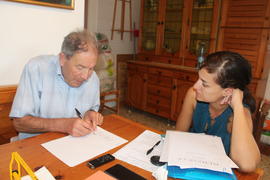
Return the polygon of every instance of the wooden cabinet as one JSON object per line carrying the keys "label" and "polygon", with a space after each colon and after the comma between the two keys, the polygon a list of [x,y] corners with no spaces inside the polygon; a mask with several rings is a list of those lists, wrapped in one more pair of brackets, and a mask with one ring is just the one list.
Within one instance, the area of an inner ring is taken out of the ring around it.
{"label": "wooden cabinet", "polygon": [[176,86],[175,90],[174,88],[173,91],[173,96],[175,97],[172,101],[172,115],[171,119],[176,121],[181,111],[182,106],[185,96],[186,93],[189,88],[193,86],[193,84],[197,81],[198,75],[195,73],[184,72],[178,71],[176,74],[174,81],[174,83]]}
{"label": "wooden cabinet", "polygon": [[164,65],[163,66],[157,63],[153,63],[138,61],[130,61],[128,64],[128,92],[127,103],[130,105],[142,110],[164,117],[172,120],[176,120],[180,112],[183,101],[183,99],[188,88],[192,86],[197,79],[197,73],[196,69],[187,70],[181,67],[168,66]]}
{"label": "wooden cabinet", "polygon": [[168,118],[170,119],[171,115],[172,90],[173,88],[173,79],[172,79],[174,75],[173,71],[172,71],[168,69],[156,67],[150,67],[152,66],[148,67],[148,71],[147,92],[147,100],[146,111],[159,115],[163,117]]}
{"label": "wooden cabinet", "polygon": [[241,1],[239,0],[225,0],[222,5],[223,9],[222,14],[222,19],[220,29],[218,45],[218,50],[228,50],[240,53],[242,55],[249,60],[252,66],[253,76],[255,78],[263,78],[263,71],[267,70],[267,73],[270,66],[266,67],[266,61],[265,56],[267,52],[267,46],[269,43],[269,35],[270,21],[269,17],[270,13],[270,0],[256,0],[258,1],[250,0]]}
{"label": "wooden cabinet", "polygon": [[[147,70],[141,76],[137,70],[139,81],[146,80],[136,94],[139,98],[137,107],[146,111],[174,120],[176,120],[181,110],[183,99],[188,88],[192,86],[197,78],[196,69],[198,52],[203,48],[206,54],[221,50],[227,50],[237,52],[249,60],[252,66],[253,79],[249,87],[254,96],[264,97],[270,66],[270,43],[269,39],[270,31],[270,0],[183,0],[141,0],[141,15],[140,34],[138,46],[139,51],[136,63],[129,63],[131,66],[140,65]],[[135,95],[127,98],[136,101]],[[134,89],[129,87],[130,91],[137,92]],[[129,97],[133,94],[129,92]]]}
{"label": "wooden cabinet", "polygon": [[146,74],[147,70],[145,67],[138,65],[133,65],[135,66],[128,65],[128,91],[127,100],[128,104],[137,108],[141,109],[145,108],[146,90],[146,82],[147,76]]}
{"label": "wooden cabinet", "polygon": [[[222,18],[219,36],[218,50],[228,50],[237,52],[244,56],[247,60],[248,59],[252,66],[253,82],[251,86],[255,89],[252,90],[254,95],[256,91],[256,97],[264,97],[266,86],[267,80],[269,75],[270,63],[270,44],[269,40],[270,28],[270,0],[243,0],[245,1],[237,0],[226,0],[228,1],[223,1],[222,5],[223,9],[222,14]],[[270,150],[270,145],[259,144],[262,153],[266,153],[269,154]],[[261,132],[262,126],[258,126],[258,124],[254,124],[255,132]],[[259,138],[257,138],[257,142],[259,142]]]}
{"label": "wooden cabinet", "polygon": [[139,59],[149,61],[173,64],[182,65],[193,67],[196,67],[196,61],[198,53],[203,46],[205,53],[214,52],[217,38],[219,0],[213,0],[205,1],[197,0],[141,0],[141,27],[140,25],[141,34],[139,41]]}

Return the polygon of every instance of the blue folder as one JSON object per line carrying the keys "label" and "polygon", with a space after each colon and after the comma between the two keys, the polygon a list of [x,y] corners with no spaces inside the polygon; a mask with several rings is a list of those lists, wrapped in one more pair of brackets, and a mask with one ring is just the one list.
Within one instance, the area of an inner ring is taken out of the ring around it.
{"label": "blue folder", "polygon": [[178,166],[167,166],[168,174],[169,177],[182,179],[189,180],[237,180],[237,178],[233,172],[233,174],[215,171],[206,169],[192,168],[182,169]]}

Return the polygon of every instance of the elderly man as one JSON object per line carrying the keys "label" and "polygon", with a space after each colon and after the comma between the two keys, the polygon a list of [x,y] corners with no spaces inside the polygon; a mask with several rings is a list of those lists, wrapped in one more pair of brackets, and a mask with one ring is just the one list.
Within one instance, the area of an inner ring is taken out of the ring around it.
{"label": "elderly man", "polygon": [[[97,112],[99,108],[99,80],[94,70],[98,56],[98,53],[95,39],[87,30],[72,32],[65,37],[62,46],[61,51],[58,56],[48,55],[35,57],[27,63],[22,74],[15,98],[11,109],[10,116],[13,120],[14,126],[19,133],[19,139],[30,137],[41,133],[50,131],[67,133],[73,136],[84,136],[94,131],[97,125],[100,125],[103,121],[103,116]],[[76,109],[82,114],[81,119],[76,111]]]}

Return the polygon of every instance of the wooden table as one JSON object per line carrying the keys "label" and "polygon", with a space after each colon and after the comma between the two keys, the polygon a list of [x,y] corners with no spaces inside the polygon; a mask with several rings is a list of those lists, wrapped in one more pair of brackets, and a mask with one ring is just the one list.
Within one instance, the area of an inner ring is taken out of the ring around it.
{"label": "wooden table", "polygon": [[[106,164],[94,170],[93,170],[86,166],[86,162],[80,164],[74,167],[69,167],[62,162],[44,148],[41,145],[41,144],[51,140],[65,136],[65,134],[57,133],[45,133],[37,136],[22,140],[11,143],[0,145],[0,180],[9,180],[9,163],[11,156],[11,152],[17,151],[22,157],[26,162],[33,170],[37,168],[42,166],[46,166],[53,176],[58,176],[58,178],[68,180],[79,180],[84,179],[92,174],[98,170],[105,170],[114,165],[118,163],[121,164],[139,174],[147,179],[151,179],[154,180],[150,172],[144,170],[119,160],[116,160]],[[137,137],[141,133],[146,129],[148,129],[158,133],[162,133],[158,131],[142,125],[117,115],[110,115],[105,117],[103,125],[101,127],[113,133],[130,141]],[[238,179],[243,180],[248,180],[261,179],[263,172],[260,168],[256,172],[248,174],[242,174],[236,171]],[[113,153],[119,149],[125,145],[122,145],[108,152]]]}

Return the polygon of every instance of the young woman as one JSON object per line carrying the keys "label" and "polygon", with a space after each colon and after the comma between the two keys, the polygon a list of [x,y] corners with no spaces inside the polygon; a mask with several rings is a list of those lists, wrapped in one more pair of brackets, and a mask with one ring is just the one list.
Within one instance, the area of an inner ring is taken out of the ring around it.
{"label": "young woman", "polygon": [[251,114],[255,109],[255,102],[247,87],[251,80],[251,67],[247,60],[237,53],[226,51],[221,51],[209,55],[200,68],[199,73],[199,78],[195,84],[187,92],[181,112],[176,123],[176,129],[182,131],[188,131],[198,133],[204,133],[221,137],[226,152],[230,157],[239,167],[240,171],[247,172],[254,171],[260,160],[260,152],[252,134],[253,127]]}

